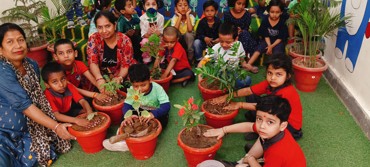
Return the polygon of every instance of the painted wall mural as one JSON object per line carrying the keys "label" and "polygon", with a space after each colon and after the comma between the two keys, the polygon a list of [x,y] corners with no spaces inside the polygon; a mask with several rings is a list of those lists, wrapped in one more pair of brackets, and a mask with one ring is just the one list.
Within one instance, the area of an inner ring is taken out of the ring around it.
{"label": "painted wall mural", "polygon": [[356,65],[364,38],[370,38],[370,3],[366,0],[343,0],[341,10],[342,15],[351,16],[350,23],[340,30],[338,33],[336,44],[335,55],[337,58],[341,59],[345,56],[345,66],[348,71],[352,73],[355,69]]}

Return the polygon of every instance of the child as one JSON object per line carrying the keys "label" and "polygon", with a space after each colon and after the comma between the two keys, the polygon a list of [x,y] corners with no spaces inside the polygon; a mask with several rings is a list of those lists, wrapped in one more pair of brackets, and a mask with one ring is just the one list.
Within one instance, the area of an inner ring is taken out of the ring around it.
{"label": "child", "polygon": [[[301,130],[303,121],[302,114],[302,107],[299,95],[296,89],[292,84],[293,71],[291,59],[289,57],[282,54],[278,54],[272,56],[268,61],[266,65],[266,80],[263,81],[253,86],[241,89],[234,93],[234,97],[242,97],[247,96],[247,102],[233,102],[227,107],[230,109],[239,109],[241,108],[249,110],[246,114],[247,120],[254,122],[256,110],[255,103],[259,101],[260,96],[264,94],[270,95],[270,94],[282,96],[282,97],[287,99],[292,109],[290,116],[288,120],[288,129],[295,139],[298,139],[302,137],[302,130]],[[226,101],[227,96],[222,96],[212,100],[216,103],[221,103]],[[250,137],[251,139],[254,137]]]}
{"label": "child", "polygon": [[174,1],[175,7],[175,15],[172,17],[171,22],[171,26],[173,26],[179,30],[181,34],[180,39],[179,41],[186,50],[187,51],[187,55],[189,62],[193,62],[194,52],[193,46],[194,38],[193,30],[195,23],[195,19],[193,15],[191,14],[191,10],[189,7],[189,1],[187,0],[176,0]]}
{"label": "child", "polygon": [[288,29],[285,23],[286,20],[281,18],[282,13],[284,9],[284,7],[280,0],[271,0],[268,6],[267,5],[267,10],[269,13],[268,17],[265,18],[260,25],[258,33],[262,37],[256,50],[251,57],[248,62],[247,69],[254,73],[258,73],[258,68],[253,66],[253,64],[260,54],[266,53],[268,55],[284,53],[285,49],[284,41],[286,41],[288,34]]}
{"label": "child", "polygon": [[[233,166],[242,166],[248,163],[250,167],[262,166],[255,160],[263,156],[264,160],[264,166],[272,166],[295,167],[306,167],[306,160],[303,152],[297,142],[293,138],[288,130],[286,130],[288,123],[287,121],[291,110],[288,100],[285,99],[279,96],[271,95],[262,97],[256,106],[257,112],[256,118],[257,122],[246,129],[251,130],[259,134],[259,138],[248,153],[244,157],[240,163],[233,163]],[[235,124],[227,127],[223,127],[221,131],[224,134],[232,132],[241,132],[245,130],[240,124]],[[199,167],[204,167],[203,164]],[[219,165],[220,167],[225,165]]]}
{"label": "child", "polygon": [[[141,16],[140,18],[140,22],[141,36],[143,39],[141,42],[141,46],[143,46],[148,40],[147,38],[151,36],[154,33],[158,35],[161,35],[163,31],[164,25],[164,16],[158,12],[156,11],[159,9],[163,6],[163,2],[159,0],[143,0],[144,2],[141,6],[141,7],[146,13]],[[151,58],[149,54],[150,53],[142,53],[143,61],[146,64],[150,62],[151,62]]]}
{"label": "child", "polygon": [[80,0],[69,0],[64,3],[67,3],[66,6],[67,11],[66,16],[68,21],[67,24],[67,29],[70,29],[75,28],[74,21],[73,22],[74,12],[76,15],[78,24],[81,26],[83,26],[87,25],[87,24],[84,19],[82,19],[83,14],[81,2]]}
{"label": "child", "polygon": [[[133,85],[129,89],[134,89],[139,91],[145,95],[140,99],[141,107],[150,108],[156,108],[150,111],[150,118],[143,118],[142,122],[143,121],[148,121],[151,119],[155,118],[159,120],[163,128],[165,128],[168,122],[169,115],[169,111],[171,106],[167,95],[163,88],[158,84],[154,82],[151,82],[150,77],[150,73],[149,69],[146,65],[142,64],[135,64],[130,66],[128,71],[129,75],[130,81]],[[107,149],[111,151],[126,151],[127,147],[124,141],[115,141],[115,143],[110,143],[108,138],[103,142],[103,146]],[[124,115],[129,109],[133,110],[132,105],[133,101],[126,98],[124,106],[122,109]],[[125,119],[122,123],[125,126],[133,124],[133,118],[137,118],[137,115],[133,115]],[[131,96],[128,93],[127,96]],[[115,138],[116,136],[112,137]]]}
{"label": "child", "polygon": [[[244,69],[246,66],[246,62],[244,61],[242,56],[246,56],[242,45],[240,41],[237,41],[237,27],[228,23],[224,23],[220,25],[219,30],[219,43],[218,43],[211,48],[214,50],[214,55],[210,55],[215,59],[219,58],[223,58],[225,62],[227,61],[231,62],[235,62],[235,66],[240,64]],[[249,86],[251,83],[251,79],[248,75],[244,80],[238,80],[235,86],[238,88],[243,88]],[[229,49],[231,49],[233,45],[238,45],[239,43],[239,47],[235,57],[231,55],[233,51]],[[201,75],[198,75],[199,83],[202,79]],[[198,65],[198,67],[202,67],[202,60]]]}
{"label": "child", "polygon": [[87,126],[89,122],[88,120],[80,118],[75,117],[80,114],[85,113],[89,114],[93,112],[89,104],[78,92],[74,85],[73,85],[67,81],[66,75],[61,65],[55,62],[52,62],[47,64],[43,67],[41,75],[44,82],[46,88],[44,92],[46,97],[49,102],[56,119],[60,122],[74,123],[80,126]]}
{"label": "child", "polygon": [[84,7],[84,12],[86,13],[88,21],[87,24],[89,24],[91,19],[94,17],[91,15],[91,11],[94,10],[94,0],[85,0],[82,2],[82,6]]}
{"label": "child", "polygon": [[195,77],[190,65],[184,49],[179,42],[179,38],[180,34],[178,30],[174,27],[173,26],[169,26],[164,29],[162,41],[165,48],[165,50],[160,52],[160,56],[164,56],[165,61],[164,65],[166,66],[165,71],[162,75],[161,77],[162,79],[167,77],[173,69],[176,75],[174,75],[172,80],[170,81],[173,83],[181,83],[184,88],[187,84],[189,80],[194,80]]}
{"label": "child", "polygon": [[118,19],[117,22],[117,30],[120,32],[124,33],[131,39],[134,51],[134,58],[140,63],[142,63],[142,53],[140,49],[140,43],[142,39],[140,35],[140,19],[135,10],[135,5],[134,5],[132,0],[116,0],[115,3],[115,9],[121,14]]}
{"label": "child", "polygon": [[238,40],[242,43],[244,50],[246,53],[246,55],[254,53],[257,43],[248,30],[251,23],[251,17],[250,13],[246,12],[245,8],[246,6],[246,0],[228,0],[229,7],[231,7],[231,9],[224,14],[224,22],[227,22],[238,27]]}
{"label": "child", "polygon": [[111,9],[111,0],[95,0],[94,6],[95,4],[95,9],[90,13],[92,17],[92,21],[91,19],[90,24],[88,35],[90,37],[93,33],[97,32],[97,30],[94,19],[95,18],[95,14],[96,14],[100,11],[111,11],[112,7]]}
{"label": "child", "polygon": [[217,13],[218,9],[218,5],[215,1],[211,0],[209,0],[203,3],[203,14],[206,18],[201,19],[198,25],[198,27],[196,31],[196,38],[193,45],[194,46],[194,50],[195,58],[197,62],[196,64],[200,63],[199,62],[202,58],[203,54],[203,50],[207,48],[208,47],[212,47],[217,43],[219,42],[218,31],[221,22],[219,18],[215,17]]}
{"label": "child", "polygon": [[79,93],[85,97],[94,98],[100,101],[108,101],[111,99],[107,95],[91,91],[93,90],[91,83],[96,86],[97,86],[95,79],[88,69],[88,67],[82,62],[74,59],[78,56],[78,52],[71,41],[68,39],[60,39],[54,43],[54,48],[55,54],[53,54],[54,59],[62,66],[65,71],[67,80],[76,87]]}

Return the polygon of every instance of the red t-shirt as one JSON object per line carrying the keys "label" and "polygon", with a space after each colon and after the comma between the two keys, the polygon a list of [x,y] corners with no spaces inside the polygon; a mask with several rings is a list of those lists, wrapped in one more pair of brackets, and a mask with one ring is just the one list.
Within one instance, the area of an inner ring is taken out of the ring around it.
{"label": "red t-shirt", "polygon": [[81,61],[75,60],[73,66],[72,70],[70,71],[66,71],[67,80],[75,86],[79,88],[85,89],[86,90],[90,90],[92,84],[88,80],[83,74],[84,73],[87,71],[88,71],[88,67]]}
{"label": "red t-shirt", "polygon": [[280,140],[270,146],[265,150],[264,151],[264,167],[306,167],[306,160],[303,151],[287,129],[285,129],[284,132],[284,137]]}
{"label": "red t-shirt", "polygon": [[[303,118],[302,113],[303,111],[300,99],[300,97],[297,91],[294,87],[293,85],[290,85],[285,87],[278,90],[275,94],[275,95],[279,95],[284,98],[287,99],[291,107],[291,111],[290,115],[288,119],[288,122],[294,129],[299,130],[302,128],[302,122]],[[254,94],[259,96],[265,94],[269,94],[273,93],[268,89],[269,84],[268,84],[267,80],[265,80],[261,82],[250,87],[253,93]]]}
{"label": "red t-shirt", "polygon": [[167,61],[170,62],[172,58],[178,59],[177,60],[177,61],[173,68],[175,71],[179,71],[184,69],[186,68],[191,69],[191,67],[188,61],[187,55],[186,52],[179,42],[177,42],[174,47],[172,55],[165,55],[165,51],[161,51],[160,55],[165,56],[166,56]]}
{"label": "red t-shirt", "polygon": [[67,113],[70,109],[72,104],[72,100],[73,100],[77,103],[83,98],[78,92],[76,88],[72,84],[68,83],[67,86],[67,88],[64,94],[60,94],[50,89],[45,89],[44,93],[51,106],[52,110],[52,112]]}

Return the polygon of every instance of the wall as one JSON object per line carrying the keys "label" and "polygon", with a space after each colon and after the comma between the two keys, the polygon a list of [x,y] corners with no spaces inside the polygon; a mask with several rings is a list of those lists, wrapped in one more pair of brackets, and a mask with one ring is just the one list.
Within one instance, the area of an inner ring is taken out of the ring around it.
{"label": "wall", "polygon": [[353,15],[346,27],[341,29],[338,33],[338,35],[326,39],[326,44],[327,46],[324,52],[325,54],[324,58],[329,65],[329,68],[327,77],[329,81],[336,81],[339,83],[332,83],[332,85],[337,85],[333,87],[341,97],[343,101],[369,138],[370,138],[370,91],[370,79],[369,75],[370,69],[370,55],[369,57],[370,49],[370,3],[366,0],[343,0],[342,5],[340,10],[343,15]]}

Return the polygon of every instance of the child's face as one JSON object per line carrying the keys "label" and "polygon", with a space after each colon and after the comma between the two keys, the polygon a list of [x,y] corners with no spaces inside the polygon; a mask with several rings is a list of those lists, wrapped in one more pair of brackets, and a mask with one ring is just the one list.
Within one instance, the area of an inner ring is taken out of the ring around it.
{"label": "child's face", "polygon": [[234,12],[236,13],[240,13],[245,10],[246,2],[246,0],[237,0],[235,3],[235,5],[233,9]]}
{"label": "child's face", "polygon": [[144,4],[144,9],[147,10],[150,8],[152,8],[157,10],[157,4],[156,0],[146,0]]}
{"label": "child's face", "polygon": [[232,46],[235,41],[235,40],[231,34],[226,35],[220,34],[219,35],[219,40],[221,47],[225,50],[229,50]]}
{"label": "child's face", "polygon": [[61,44],[56,47],[56,50],[54,55],[54,59],[62,65],[65,66],[70,66],[74,63],[75,59],[76,56],[77,58],[77,50],[74,50],[70,44]]}
{"label": "child's face", "polygon": [[285,121],[286,122],[281,122],[279,118],[275,115],[272,115],[266,112],[261,111],[257,110],[256,121],[255,123],[256,125],[257,132],[262,139],[270,139],[275,136],[286,128],[288,123]]}
{"label": "child's face", "polygon": [[136,13],[134,6],[132,2],[133,1],[126,1],[126,5],[125,6],[124,11],[119,11],[123,14],[131,15]]}
{"label": "child's face", "polygon": [[102,16],[103,17],[98,18],[96,22],[97,22],[96,26],[99,34],[101,35],[103,39],[107,39],[113,37],[115,35],[116,31],[116,24],[111,23],[106,17]]}
{"label": "child's face", "polygon": [[214,18],[217,13],[217,12],[213,6],[209,6],[205,8],[204,12],[203,12],[207,20],[214,20]]}
{"label": "child's face", "polygon": [[62,72],[54,72],[49,74],[49,79],[47,83],[45,81],[45,87],[48,88],[49,88],[58,93],[63,94],[65,91],[67,87],[67,81],[65,73],[61,71]]}
{"label": "child's face", "polygon": [[176,5],[176,9],[180,14],[185,15],[189,9],[188,3],[187,0],[179,0],[177,4]]}
{"label": "child's face", "polygon": [[277,6],[271,6],[269,13],[269,18],[272,20],[277,20],[281,17],[280,16],[282,13],[281,9]]}
{"label": "child's face", "polygon": [[166,35],[164,35],[162,41],[165,48],[171,50],[169,49],[173,49],[178,40],[177,36],[175,35],[170,36]]}
{"label": "child's face", "polygon": [[267,81],[272,88],[276,88],[284,84],[286,80],[288,80],[290,77],[291,76],[287,74],[286,70],[285,70],[282,68],[275,69],[272,65],[269,65],[267,69],[266,78]]}
{"label": "child's face", "polygon": [[144,93],[144,94],[149,92],[150,90],[150,80],[145,80],[147,81],[139,82],[134,82],[132,83],[133,89],[140,92],[140,93]]}

